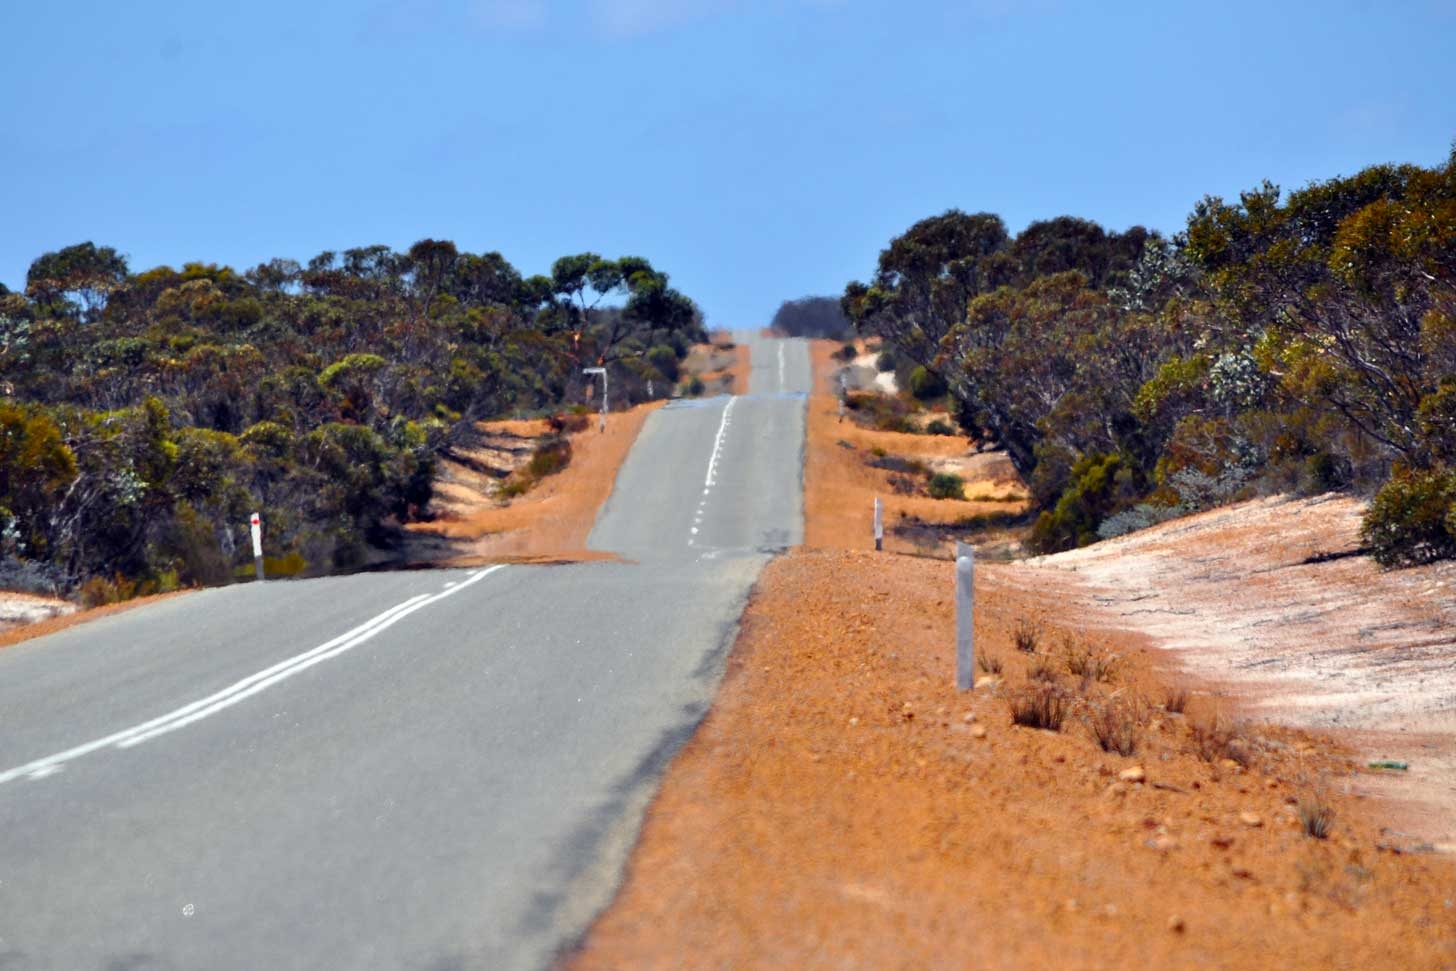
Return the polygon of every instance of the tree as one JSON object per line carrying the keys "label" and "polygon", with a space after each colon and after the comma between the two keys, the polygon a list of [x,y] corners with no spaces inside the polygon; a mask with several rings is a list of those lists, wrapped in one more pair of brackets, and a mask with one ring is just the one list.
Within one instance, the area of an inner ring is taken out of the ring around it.
{"label": "tree", "polygon": [[968,215],[955,209],[917,223],[880,253],[876,276],[869,284],[854,282],[847,287],[842,302],[843,311],[861,333],[877,334],[891,342],[907,359],[937,372],[941,366],[941,343],[946,334],[962,321],[971,298],[995,288],[1002,272],[994,258],[1005,251],[1010,241],[1001,217],[987,213]]}
{"label": "tree", "polygon": [[79,304],[80,317],[84,320],[90,320],[105,307],[108,297],[127,279],[128,271],[126,260],[111,247],[98,247],[90,241],[45,254],[32,263],[27,274],[27,293],[37,302],[49,307]]}
{"label": "tree", "polygon": [[843,341],[849,337],[852,325],[839,300],[832,297],[818,296],[807,296],[783,302],[775,313],[769,326],[776,332],[791,336],[825,338]]}

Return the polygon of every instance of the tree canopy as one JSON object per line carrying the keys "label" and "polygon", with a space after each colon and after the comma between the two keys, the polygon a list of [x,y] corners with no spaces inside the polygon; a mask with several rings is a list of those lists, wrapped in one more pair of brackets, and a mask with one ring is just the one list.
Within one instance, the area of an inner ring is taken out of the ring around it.
{"label": "tree canopy", "polygon": [[525,278],[499,253],[466,254],[450,241],[423,239],[402,252],[378,245],[321,253],[305,262],[273,259],[243,272],[203,261],[131,273],[115,249],[84,243],[41,256],[32,264],[24,294],[0,294],[0,571],[19,571],[64,590],[95,577],[144,584],[213,582],[230,577],[250,509],[264,509],[271,551],[318,571],[355,567],[393,544],[402,523],[427,513],[436,461],[460,443],[476,419],[556,408],[581,400],[581,362],[610,365],[614,394],[639,399],[650,379],[667,389],[691,343],[705,338],[702,315],[646,258],[579,255],[558,260],[550,277]]}
{"label": "tree canopy", "polygon": [[1231,201],[1209,196],[1194,206],[1185,231],[1170,241],[1136,226],[1121,234],[1070,216],[1034,223],[1010,240],[997,216],[951,212],[917,223],[883,250],[872,282],[848,284],[842,304],[857,327],[943,377],[968,430],[1004,448],[1043,509],[1032,543],[1043,550],[1064,549],[1238,495],[1275,491],[1380,490],[1366,525],[1365,537],[1382,562],[1397,563],[1456,553],[1456,156],[1433,168],[1381,165],[1286,193],[1266,182]]}

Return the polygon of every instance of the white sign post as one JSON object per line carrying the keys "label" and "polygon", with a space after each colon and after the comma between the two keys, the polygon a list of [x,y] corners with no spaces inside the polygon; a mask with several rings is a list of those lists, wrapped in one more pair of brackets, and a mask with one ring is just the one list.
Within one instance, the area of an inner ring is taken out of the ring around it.
{"label": "white sign post", "polygon": [[256,576],[259,581],[265,580],[261,535],[261,522],[259,513],[255,512],[251,515],[250,524],[250,531],[255,564]]}
{"label": "white sign post", "polygon": [[974,638],[973,615],[974,600],[973,577],[974,550],[970,544],[956,543],[956,682],[958,691],[972,690],[974,678]]}
{"label": "white sign post", "polygon": [[595,375],[600,375],[602,379],[602,407],[600,423],[600,431],[604,433],[606,425],[606,417],[608,410],[608,375],[605,367],[591,367],[582,369],[584,374]]}
{"label": "white sign post", "polygon": [[873,523],[875,546],[876,551],[882,551],[883,547],[883,529],[882,500],[877,496],[874,501],[874,514]]}

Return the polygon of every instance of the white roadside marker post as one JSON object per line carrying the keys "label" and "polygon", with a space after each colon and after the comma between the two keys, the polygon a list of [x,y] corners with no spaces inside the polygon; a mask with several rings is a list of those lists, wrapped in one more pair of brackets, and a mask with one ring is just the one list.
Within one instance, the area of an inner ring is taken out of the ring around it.
{"label": "white roadside marker post", "polygon": [[957,542],[956,547],[956,680],[957,690],[966,691],[973,689],[974,674],[974,636],[973,619],[974,591],[973,587],[974,551],[971,545]]}
{"label": "white roadside marker post", "polygon": [[250,530],[255,564],[255,568],[257,580],[261,581],[265,580],[263,554],[261,540],[261,522],[259,513],[255,512],[251,514],[250,525]]}
{"label": "white roadside marker post", "polygon": [[883,547],[883,532],[882,501],[878,496],[874,501],[874,516],[873,523],[875,546],[876,551],[882,551]]}

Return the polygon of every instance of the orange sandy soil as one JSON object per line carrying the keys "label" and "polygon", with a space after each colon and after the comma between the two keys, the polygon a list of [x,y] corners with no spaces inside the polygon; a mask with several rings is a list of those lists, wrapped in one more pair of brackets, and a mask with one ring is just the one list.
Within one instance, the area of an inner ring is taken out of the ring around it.
{"label": "orange sandy soil", "polygon": [[715,331],[710,336],[710,343],[694,345],[680,366],[684,375],[696,375],[703,383],[705,396],[724,394],[742,395],[748,393],[749,378],[751,371],[750,350],[747,346],[735,343],[731,333],[727,331]]}
{"label": "orange sandy soil", "polygon": [[[929,522],[947,523],[992,513],[1015,513],[1025,509],[1024,490],[1009,462],[1001,452],[977,452],[961,437],[882,432],[860,427],[849,416],[840,421],[838,404],[830,383],[837,362],[831,357],[840,345],[829,341],[813,341],[811,347],[816,389],[808,404],[805,468],[805,547],[873,549],[873,503],[877,496],[883,501],[884,549],[893,552],[938,552],[935,548],[925,549],[895,535],[891,527],[907,514]],[[888,472],[867,465],[876,447],[889,455],[918,460],[936,470],[957,472],[967,480],[966,501],[897,495],[890,489]]]}
{"label": "orange sandy soil", "polygon": [[[411,524],[408,528],[417,541],[411,557],[451,566],[468,566],[488,562],[563,562],[608,559],[613,555],[586,549],[586,542],[598,511],[610,494],[619,469],[648,414],[663,404],[658,401],[608,415],[605,432],[599,430],[599,417],[593,414],[586,430],[569,434],[573,458],[564,470],[543,479],[527,493],[504,504],[493,500],[487,477],[458,463],[447,463],[442,481],[437,484],[439,514],[433,522]],[[515,466],[525,464],[536,441],[547,432],[546,420],[481,422],[481,430],[493,450],[478,450],[475,459],[490,465],[503,444],[517,441]]]}
{"label": "orange sandy soil", "polygon": [[[1418,838],[1389,829],[1389,804],[1365,795],[1373,775],[1342,741],[1303,730],[1237,722],[1238,699],[1162,649],[1155,624],[1113,626],[1075,574],[1020,564],[977,566],[976,646],[1000,676],[981,671],[972,694],[953,690],[953,565],[943,560],[872,553],[865,498],[876,490],[830,398],[811,399],[806,464],[806,529],[809,546],[772,562],[757,585],[715,706],[669,771],[647,818],[618,897],[565,963],[571,968],[1185,968],[1456,968],[1456,863]],[[1030,689],[1034,667],[1057,681],[1072,707],[1060,733],[1012,726],[1011,701]],[[1097,709],[1127,702],[1138,749],[1129,758],[1101,751],[1088,724]],[[1105,683],[1073,677],[1067,659],[1086,653],[1117,658]],[[1334,810],[1329,839],[1304,836],[1298,818],[1300,802]],[[956,447],[947,441],[892,442],[889,436],[856,430],[890,452]],[[1035,654],[1016,650],[1012,635],[1024,623],[1038,632]],[[1217,723],[1235,739],[1227,747],[1199,741]],[[1171,691],[1191,692],[1185,715],[1166,710]]]}

